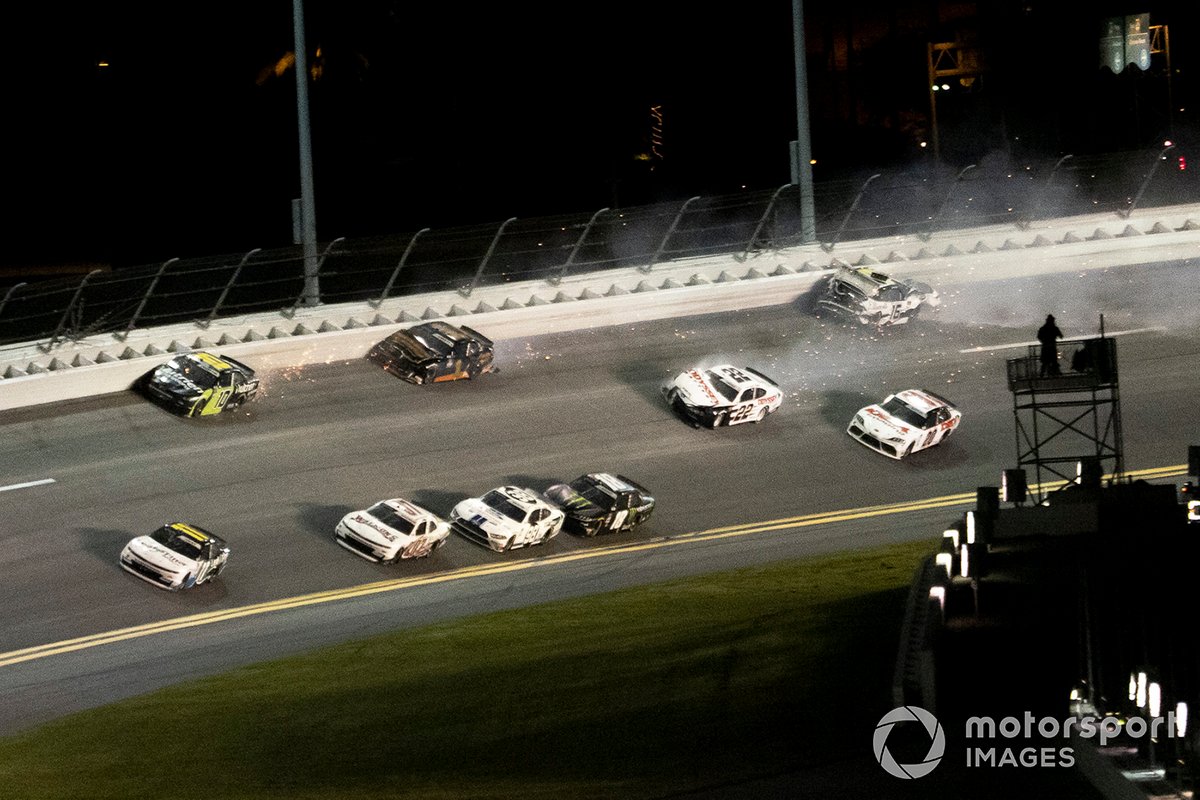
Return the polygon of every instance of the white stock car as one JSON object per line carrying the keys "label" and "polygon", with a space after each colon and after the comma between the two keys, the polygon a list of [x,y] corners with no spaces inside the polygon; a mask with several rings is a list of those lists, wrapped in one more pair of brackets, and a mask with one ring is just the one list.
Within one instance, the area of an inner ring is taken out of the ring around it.
{"label": "white stock car", "polygon": [[225,541],[200,527],[181,522],[175,522],[164,525],[149,535],[140,536],[127,543],[119,557],[122,568],[134,575],[159,587],[174,591],[205,583],[220,573],[226,565],[230,550]]}
{"label": "white stock car", "polygon": [[423,508],[401,498],[394,498],[378,502],[366,509],[349,513],[340,520],[335,529],[335,540],[342,547],[368,560],[380,563],[395,563],[401,560],[428,556],[435,550],[444,545],[449,535],[450,524]]}
{"label": "white stock car", "polygon": [[498,552],[502,552],[521,547],[543,544],[558,534],[563,526],[565,515],[563,511],[547,502],[543,497],[529,489],[513,486],[500,486],[477,498],[468,498],[458,503],[451,512],[450,517],[452,528],[465,537]]}
{"label": "white stock car", "polygon": [[705,369],[694,368],[679,374],[663,391],[669,405],[683,418],[695,425],[713,428],[751,422],[760,422],[782,406],[783,392],[775,382],[760,372],[748,367],[737,367],[725,364]]}
{"label": "white stock car", "polygon": [[880,328],[892,325],[904,324],[915,320],[923,307],[937,308],[941,303],[940,294],[928,285],[909,278],[897,280],[866,267],[850,267],[842,264],[829,278],[824,293],[817,301],[817,312],[825,311],[856,321],[863,325],[872,324]]}
{"label": "white stock car", "polygon": [[957,429],[962,416],[960,411],[946,399],[926,390],[909,389],[888,396],[882,403],[866,406],[856,413],[846,432],[857,441],[891,458],[899,460],[917,451],[929,448],[941,442]]}

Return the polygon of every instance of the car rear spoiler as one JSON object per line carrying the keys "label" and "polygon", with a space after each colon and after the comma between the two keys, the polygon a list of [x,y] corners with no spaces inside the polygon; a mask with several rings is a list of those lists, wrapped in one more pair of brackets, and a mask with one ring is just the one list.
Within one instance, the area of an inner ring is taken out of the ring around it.
{"label": "car rear spoiler", "polygon": [[254,370],[244,363],[220,353],[218,357],[224,361],[242,369],[251,374],[254,374]]}
{"label": "car rear spoiler", "polygon": [[650,496],[652,494],[646,487],[635,481],[623,475],[618,475],[615,476],[620,480],[632,486],[644,495]]}
{"label": "car rear spoiler", "polygon": [[770,385],[776,388],[780,388],[776,382],[762,373],[750,367],[744,367],[744,371],[748,372],[758,377]]}
{"label": "car rear spoiler", "polygon": [[489,347],[493,346],[493,343],[490,339],[474,329],[465,325],[460,325],[459,328]]}
{"label": "car rear spoiler", "polygon": [[952,408],[956,408],[956,406],[953,402],[934,392],[922,388],[922,392]]}

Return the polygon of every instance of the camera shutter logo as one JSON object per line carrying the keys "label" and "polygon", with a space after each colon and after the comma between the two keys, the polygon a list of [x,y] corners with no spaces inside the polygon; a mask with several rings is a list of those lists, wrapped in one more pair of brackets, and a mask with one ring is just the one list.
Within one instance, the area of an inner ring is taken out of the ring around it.
{"label": "camera shutter logo", "polygon": [[[881,767],[890,774],[898,778],[913,779],[922,777],[930,773],[939,763],[945,752],[945,735],[942,727],[934,715],[921,707],[913,706],[903,706],[894,709],[883,716],[876,727],[873,739],[874,754]],[[931,742],[929,750],[921,762],[910,764],[899,764],[886,747],[887,739],[893,727],[899,722],[919,722],[929,735]]]}

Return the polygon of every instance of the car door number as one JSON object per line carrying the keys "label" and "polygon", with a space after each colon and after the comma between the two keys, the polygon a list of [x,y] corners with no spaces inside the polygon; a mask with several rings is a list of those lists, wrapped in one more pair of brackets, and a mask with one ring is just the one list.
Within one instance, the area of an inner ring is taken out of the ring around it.
{"label": "car door number", "polygon": [[629,513],[628,510],[622,510],[615,513],[610,524],[610,529],[614,531],[619,531]]}
{"label": "car door number", "polygon": [[753,403],[746,403],[732,410],[729,415],[729,422],[740,422],[747,418],[752,410],[754,405]]}

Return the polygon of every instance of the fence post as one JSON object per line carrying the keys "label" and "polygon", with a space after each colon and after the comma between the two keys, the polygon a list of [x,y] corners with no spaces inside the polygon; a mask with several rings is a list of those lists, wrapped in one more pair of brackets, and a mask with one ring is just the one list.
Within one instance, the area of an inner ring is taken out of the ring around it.
{"label": "fence post", "polygon": [[757,224],[753,233],[748,241],[744,250],[740,255],[735,254],[734,258],[740,262],[744,261],[748,258],[749,252],[758,240],[767,220],[774,210],[775,204],[780,194],[786,189],[794,185],[790,183],[786,183],[778,188],[772,195],[764,212]]}
{"label": "fence post", "polygon": [[477,285],[506,227],[518,218],[512,217],[503,222],[498,229],[491,242],[487,251],[480,262],[479,266],[469,286],[464,289],[459,289],[458,292],[465,297],[470,297]]}
{"label": "fence post", "polygon": [[558,274],[547,279],[548,283],[552,286],[558,286],[566,275],[568,268],[572,265],[577,254],[592,229],[600,216],[602,214],[610,210],[607,206],[595,212],[589,220],[580,236],[575,243],[566,261],[561,268]]}
{"label": "fence post", "polygon": [[214,320],[245,265],[252,256],[261,251],[261,248],[254,248],[244,255],[226,284],[206,319],[202,321],[197,321],[197,325],[203,329],[208,328]]}
{"label": "fence post", "polygon": [[1032,208],[1029,214],[1025,216],[1017,223],[1017,227],[1022,230],[1027,229],[1040,211],[1042,207],[1044,198],[1048,191],[1059,168],[1066,160],[1073,158],[1073,154],[1066,154],[1056,162],[1041,189],[1037,194]]}
{"label": "fence post", "polygon": [[391,274],[383,290],[378,298],[374,300],[369,300],[368,303],[373,309],[378,309],[387,298],[397,278],[405,264],[419,237],[431,229],[427,227],[419,230],[411,237],[402,256],[397,265]]}
{"label": "fence post", "polygon": [[1160,162],[1165,160],[1165,154],[1169,151],[1175,148],[1175,144],[1168,144],[1157,155],[1146,177],[1143,181],[1136,195],[1127,209],[1117,212],[1119,216],[1125,219],[1129,218],[1135,209],[1149,183],[1156,171]]}
{"label": "fence post", "polygon": [[20,282],[10,287],[6,292],[4,296],[0,301],[0,316],[2,318],[3,310],[14,292],[19,288],[27,285],[27,282]]}
{"label": "fence post", "polygon": [[50,340],[44,345],[38,345],[38,349],[44,352],[49,353],[63,336],[64,329],[71,314],[80,298],[83,291],[92,276],[103,270],[97,269],[89,272],[81,281],[77,287],[71,300],[64,312]]}
{"label": "fence post", "polygon": [[965,173],[970,170],[976,168],[977,165],[971,164],[961,170],[951,184],[946,194],[942,200],[935,208],[933,213],[930,218],[927,231],[918,235],[922,241],[928,241],[931,237],[935,229],[942,210],[947,204],[955,189]]}
{"label": "fence post", "polygon": [[700,199],[700,196],[694,196],[684,202],[677,213],[670,227],[664,236],[651,260],[646,266],[636,268],[643,273],[649,273],[663,253],[670,238],[676,229],[689,205],[695,201]]}
{"label": "fence post", "polygon": [[115,334],[115,338],[119,341],[124,341],[128,338],[150,297],[153,293],[160,279],[169,265],[179,260],[178,256],[168,260],[162,264],[152,280],[130,320],[124,333]]}
{"label": "fence post", "polygon": [[841,236],[857,208],[869,184],[881,175],[877,173],[872,175],[864,182],[841,223],[830,242],[821,244],[821,248],[826,252],[831,252],[839,241]]}
{"label": "fence post", "polygon": [[[314,269],[309,273],[306,269],[305,280],[305,286],[295,299],[291,307],[280,312],[286,318],[293,318],[299,306],[307,299],[311,298],[310,283],[314,284],[319,279],[321,270],[327,257],[335,245],[343,241],[345,237],[338,237],[329,243],[319,258]],[[319,298],[315,305],[321,304]]]}

